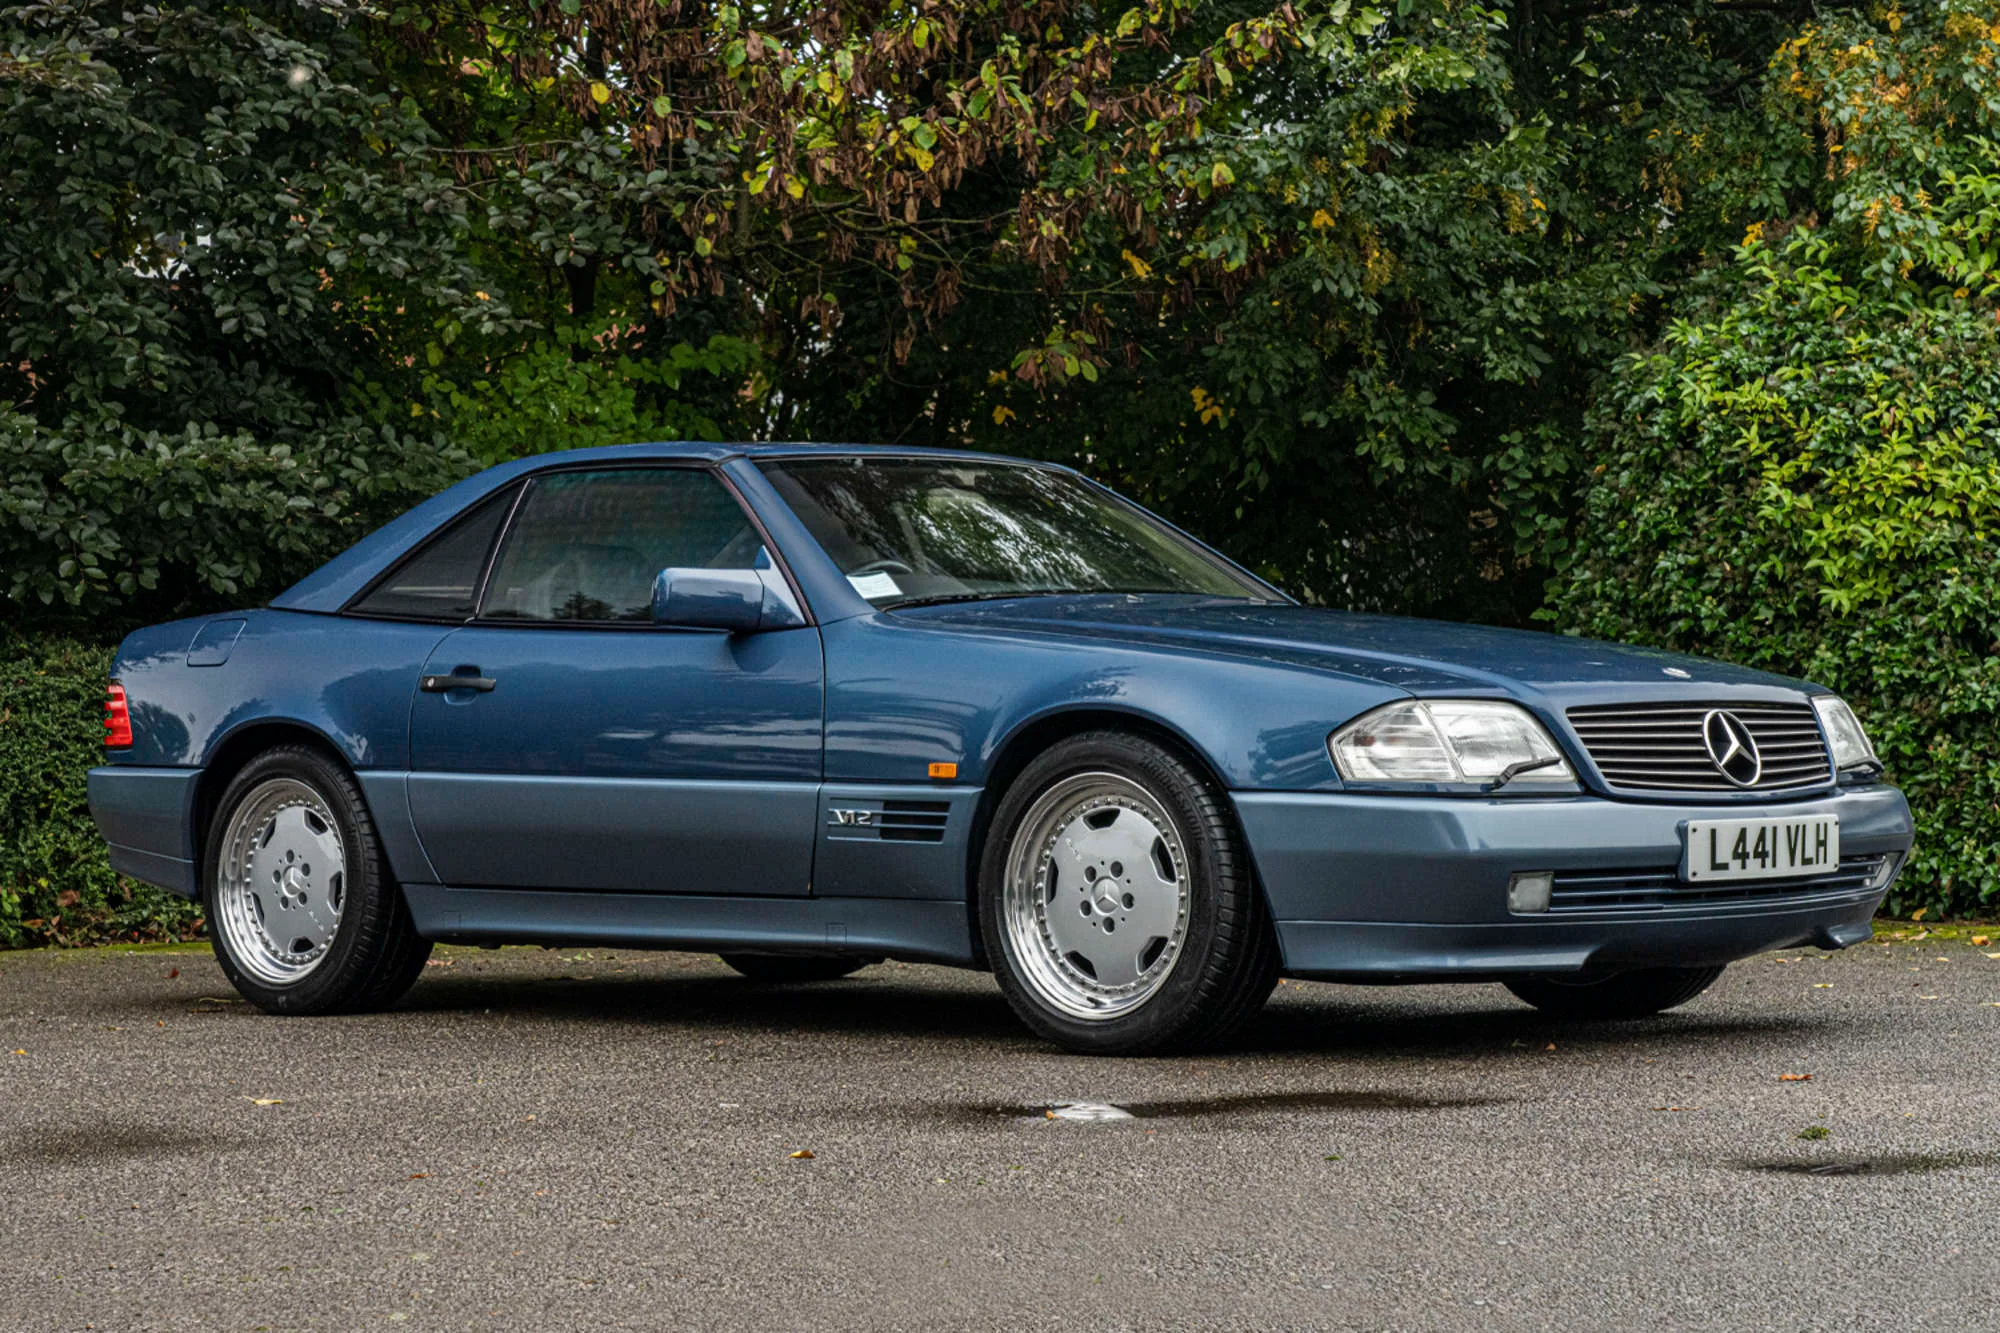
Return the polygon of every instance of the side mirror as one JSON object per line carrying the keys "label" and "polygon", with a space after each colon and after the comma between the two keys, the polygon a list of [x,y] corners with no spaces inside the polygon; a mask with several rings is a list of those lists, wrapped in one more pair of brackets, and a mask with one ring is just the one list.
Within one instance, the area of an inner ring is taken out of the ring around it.
{"label": "side mirror", "polygon": [[657,576],[653,586],[651,616],[654,624],[724,630],[734,633],[752,633],[767,627],[765,615],[765,583],[757,570],[667,568]]}

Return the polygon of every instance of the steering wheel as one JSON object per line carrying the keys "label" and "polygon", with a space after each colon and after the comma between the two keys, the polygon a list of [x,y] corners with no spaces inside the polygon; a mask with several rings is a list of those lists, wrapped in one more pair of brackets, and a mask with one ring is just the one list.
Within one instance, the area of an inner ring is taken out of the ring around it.
{"label": "steering wheel", "polygon": [[885,557],[867,563],[849,572],[850,577],[876,573],[884,573],[913,575],[915,571],[904,561],[891,557]]}

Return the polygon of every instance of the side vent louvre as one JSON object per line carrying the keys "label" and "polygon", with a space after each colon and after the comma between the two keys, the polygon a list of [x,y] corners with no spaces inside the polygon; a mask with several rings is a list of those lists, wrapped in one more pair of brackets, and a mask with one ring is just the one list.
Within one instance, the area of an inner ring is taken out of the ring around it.
{"label": "side vent louvre", "polygon": [[828,838],[847,840],[941,843],[945,840],[951,807],[946,801],[856,799],[836,798],[827,809],[826,825]]}
{"label": "side vent louvre", "polygon": [[950,804],[944,802],[915,801],[886,801],[879,817],[881,840],[940,843],[944,839]]}

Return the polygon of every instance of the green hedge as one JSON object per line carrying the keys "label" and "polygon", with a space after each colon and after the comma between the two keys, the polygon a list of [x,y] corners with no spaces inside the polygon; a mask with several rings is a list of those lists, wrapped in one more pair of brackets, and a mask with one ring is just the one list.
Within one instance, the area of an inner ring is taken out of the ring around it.
{"label": "green hedge", "polygon": [[1599,399],[1590,447],[1605,463],[1589,495],[1573,561],[1551,589],[1550,611],[1563,627],[1593,636],[1669,646],[1816,680],[1848,696],[1917,816],[1917,851],[1888,904],[1896,913],[1991,915],[2000,904],[2000,326],[1962,292],[1919,305],[1902,292],[1843,276],[1839,248],[1807,229],[1774,248],[1753,240],[1655,353],[1628,359]]}
{"label": "green hedge", "polygon": [[0,947],[191,937],[200,928],[199,908],[173,894],[115,876],[88,812],[85,774],[99,759],[103,691],[113,646],[49,634],[0,633]]}

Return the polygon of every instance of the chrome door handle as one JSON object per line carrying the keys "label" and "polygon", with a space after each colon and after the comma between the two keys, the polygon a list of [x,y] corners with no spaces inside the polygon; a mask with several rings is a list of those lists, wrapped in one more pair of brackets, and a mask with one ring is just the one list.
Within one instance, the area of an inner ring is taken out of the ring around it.
{"label": "chrome door handle", "polygon": [[460,675],[425,675],[420,682],[421,691],[431,693],[446,693],[458,690],[466,690],[484,693],[495,689],[497,681],[491,677]]}

